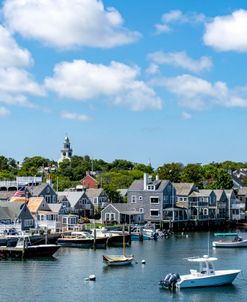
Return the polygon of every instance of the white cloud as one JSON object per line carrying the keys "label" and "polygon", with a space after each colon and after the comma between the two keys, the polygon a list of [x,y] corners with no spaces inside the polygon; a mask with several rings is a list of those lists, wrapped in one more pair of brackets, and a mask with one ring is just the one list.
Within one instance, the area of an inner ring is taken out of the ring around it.
{"label": "white cloud", "polygon": [[81,46],[109,48],[134,42],[141,37],[139,33],[131,31],[123,27],[124,22],[119,12],[113,8],[105,9],[101,0],[78,0],[74,1],[68,0],[44,0],[40,1],[28,0],[6,0],[3,9],[4,16],[10,29],[19,33],[25,37],[35,39],[52,46],[64,48],[71,48]]}
{"label": "white cloud", "polygon": [[153,84],[159,85],[164,87],[171,93],[177,96],[178,102],[181,106],[195,110],[205,110],[205,109],[216,105],[226,107],[238,107],[242,108],[247,107],[247,97],[242,97],[237,91],[229,89],[224,82],[220,82],[211,83],[207,81],[200,78],[185,74],[180,76],[160,79],[153,81]]}
{"label": "white cloud", "polygon": [[166,53],[161,51],[157,51],[148,55],[148,58],[152,61],[157,64],[166,64],[174,66],[183,68],[193,72],[199,72],[203,70],[209,70],[212,66],[212,60],[208,57],[204,56],[197,60],[195,60],[189,57],[186,53],[187,52],[174,52]]}
{"label": "white cloud", "polygon": [[71,112],[63,112],[62,111],[61,116],[63,119],[75,120],[85,122],[85,121],[89,121],[91,118],[89,116],[82,114],[75,113]]}
{"label": "white cloud", "polygon": [[146,74],[147,73],[151,75],[153,75],[159,73],[159,66],[157,64],[151,63],[146,70]]}
{"label": "white cloud", "polygon": [[171,31],[171,29],[170,25],[174,23],[178,23],[182,24],[187,23],[193,24],[194,23],[203,23],[205,20],[205,16],[202,14],[200,14],[193,12],[186,14],[179,10],[171,10],[170,12],[166,13],[163,14],[161,18],[161,23],[155,25],[156,31],[156,33],[165,33]]}
{"label": "white cloud", "polygon": [[142,81],[138,81],[137,78],[140,72],[138,66],[131,67],[127,65],[113,61],[109,66],[100,64],[92,64],[82,60],[76,60],[72,62],[63,62],[55,66],[53,77],[49,77],[45,79],[45,84],[46,88],[55,92],[61,97],[64,97],[82,101],[99,98],[107,98],[115,104],[127,107],[134,111],[137,111],[147,109],[161,109],[162,105],[161,99],[156,95],[155,91]]}
{"label": "white cloud", "polygon": [[182,119],[187,120],[191,119],[192,117],[193,116],[189,113],[187,112],[182,112]]}
{"label": "white cloud", "polygon": [[0,107],[0,117],[2,117],[6,116],[10,114],[10,111],[4,107]]}
{"label": "white cloud", "polygon": [[10,68],[0,68],[0,102],[5,103],[11,105],[15,105],[28,107],[33,108],[36,106],[27,99],[26,94],[31,95],[40,96],[44,96],[44,90],[34,81],[29,73],[24,70],[13,67],[14,68],[8,67]]}
{"label": "white cloud", "polygon": [[247,26],[247,11],[242,9],[234,12],[230,15],[226,16],[219,16],[214,18],[212,22],[206,24],[206,30],[203,38],[206,45],[210,46],[220,51],[238,51],[242,52],[247,51],[247,34],[246,30]]}
{"label": "white cloud", "polygon": [[31,61],[31,56],[28,50],[20,48],[15,41],[8,31],[2,26],[0,24],[0,67],[12,67],[27,66],[31,64],[32,60]]}

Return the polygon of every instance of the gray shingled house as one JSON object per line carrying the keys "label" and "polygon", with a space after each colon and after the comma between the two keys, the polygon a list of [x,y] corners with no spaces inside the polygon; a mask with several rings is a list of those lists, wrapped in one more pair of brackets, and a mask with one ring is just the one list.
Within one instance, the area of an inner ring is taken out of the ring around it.
{"label": "gray shingled house", "polygon": [[175,188],[172,183],[168,180],[159,180],[157,176],[155,180],[149,177],[147,173],[144,173],[144,178],[141,180],[135,180],[131,185],[128,190],[127,194],[128,200],[128,204],[137,211],[144,213],[144,217],[145,221],[155,222],[160,223],[164,218],[164,210],[167,208],[176,208],[176,192]]}
{"label": "gray shingled house", "polygon": [[139,211],[135,210],[133,205],[132,204],[120,203],[111,203],[113,204],[108,204],[101,212],[101,217],[102,223],[116,223],[120,224],[125,223],[130,224],[143,223],[144,221],[144,213]]}
{"label": "gray shingled house", "polygon": [[48,183],[42,183],[36,186],[33,186],[28,188],[32,197],[44,197],[47,203],[57,203],[57,195],[52,186]]}
{"label": "gray shingled house", "polygon": [[20,228],[22,230],[26,230],[34,227],[34,219],[32,215],[25,202],[0,202],[0,224],[6,228],[7,226],[11,226]]}

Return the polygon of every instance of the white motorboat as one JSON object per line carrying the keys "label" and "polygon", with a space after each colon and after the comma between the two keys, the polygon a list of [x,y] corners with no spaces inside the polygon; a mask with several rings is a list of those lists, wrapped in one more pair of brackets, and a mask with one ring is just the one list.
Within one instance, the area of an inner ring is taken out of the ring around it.
{"label": "white motorboat", "polygon": [[176,287],[179,288],[205,287],[219,286],[229,284],[231,284],[237,276],[241,271],[239,270],[215,270],[213,264],[214,261],[219,260],[214,257],[210,257],[207,255],[202,256],[204,257],[190,258],[186,259],[190,262],[197,263],[199,264],[199,270],[191,269],[190,274],[184,275],[173,274],[171,273],[167,275],[164,279],[159,282],[162,287],[171,289]]}
{"label": "white motorboat", "polygon": [[247,247],[247,239],[243,239],[238,233],[215,233],[214,235],[219,237],[220,236],[224,236],[222,237],[229,236],[233,236],[234,238],[230,240],[221,240],[213,241],[212,244],[213,247],[231,248],[240,247]]}

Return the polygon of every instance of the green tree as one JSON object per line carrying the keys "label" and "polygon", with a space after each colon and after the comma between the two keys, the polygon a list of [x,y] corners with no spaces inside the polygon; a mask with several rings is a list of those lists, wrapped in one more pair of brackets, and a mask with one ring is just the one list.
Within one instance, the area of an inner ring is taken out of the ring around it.
{"label": "green tree", "polygon": [[180,163],[168,163],[170,164],[165,164],[162,166],[158,168],[157,172],[159,176],[160,179],[169,180],[172,182],[180,182],[181,178],[181,174],[183,169],[183,165]]}
{"label": "green tree", "polygon": [[183,168],[181,175],[181,180],[182,182],[195,183],[196,186],[200,188],[202,187],[203,175],[202,171],[203,172],[202,168],[200,164],[189,164]]}

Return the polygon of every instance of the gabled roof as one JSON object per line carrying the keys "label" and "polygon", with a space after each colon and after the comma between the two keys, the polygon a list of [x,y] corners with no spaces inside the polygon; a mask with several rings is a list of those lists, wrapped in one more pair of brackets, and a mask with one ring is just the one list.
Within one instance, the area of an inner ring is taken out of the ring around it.
{"label": "gabled roof", "polygon": [[50,189],[54,191],[50,184],[46,183],[42,183],[36,186],[30,187],[29,186],[29,190],[33,197],[34,196],[39,196],[44,189],[48,186],[50,187]]}
{"label": "gabled roof", "polygon": [[176,190],[176,195],[188,196],[190,193],[196,189],[194,183],[173,183],[174,186]]}
{"label": "gabled roof", "polygon": [[220,200],[223,194],[224,194],[224,190],[218,189],[214,190],[213,190],[216,195],[217,200]]}
{"label": "gabled roof", "polygon": [[[134,180],[128,189],[128,191],[143,191],[144,189],[144,180],[142,179],[140,180]],[[154,191],[162,192],[170,181],[166,180],[160,180],[152,182],[152,184],[157,185],[156,190]],[[150,192],[149,190],[148,192]]]}
{"label": "gabled roof", "polygon": [[6,200],[6,201],[8,200],[14,195],[15,191],[0,191],[0,200]]}
{"label": "gabled roof", "polygon": [[136,210],[135,209],[134,205],[126,203],[112,203],[108,205],[105,208],[105,209],[110,206],[114,207],[117,211],[123,214],[131,215],[132,214],[143,214],[143,212],[140,212]]}
{"label": "gabled roof", "polygon": [[191,197],[201,197],[199,196],[203,197],[207,197],[211,195],[210,194],[214,191],[212,190],[202,189],[204,190],[199,190],[199,192],[197,192],[195,191],[190,194]]}
{"label": "gabled roof", "polygon": [[0,202],[0,219],[10,219],[13,221],[17,219],[20,213],[22,208],[25,204],[26,203],[22,203],[4,202]]}
{"label": "gabled roof", "polygon": [[65,196],[69,202],[71,206],[71,208],[72,206],[73,208],[84,194],[84,198],[88,197],[86,195],[85,197],[85,192],[83,191],[66,191],[62,192],[57,192],[57,194],[60,198],[60,196]]}
{"label": "gabled roof", "polygon": [[228,199],[230,199],[232,196],[236,198],[236,195],[233,189],[228,189],[230,190],[224,190]]}
{"label": "gabled roof", "polygon": [[59,213],[62,207],[62,204],[56,203],[55,204],[49,203],[48,205],[52,212],[55,213]]}
{"label": "gabled roof", "polygon": [[44,197],[31,197],[30,199],[29,197],[28,206],[28,207],[31,213],[36,213],[39,209],[42,203],[43,202],[45,201]]}
{"label": "gabled roof", "polygon": [[85,192],[88,197],[91,198],[95,197],[99,197],[104,190],[101,188],[93,189],[95,188],[87,188]]}
{"label": "gabled roof", "polygon": [[127,194],[128,189],[117,189],[117,193],[118,191],[119,193],[122,197],[125,197]]}

